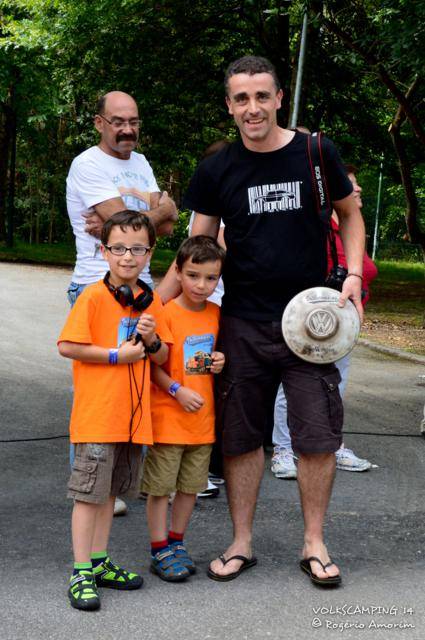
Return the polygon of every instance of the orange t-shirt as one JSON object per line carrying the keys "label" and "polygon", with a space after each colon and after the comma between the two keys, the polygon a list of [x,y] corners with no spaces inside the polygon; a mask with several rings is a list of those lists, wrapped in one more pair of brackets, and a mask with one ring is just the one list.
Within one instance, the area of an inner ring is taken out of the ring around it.
{"label": "orange t-shirt", "polygon": [[169,359],[163,368],[173,380],[199,393],[206,402],[199,411],[192,413],[186,412],[176,399],[153,384],[151,403],[154,442],[170,444],[206,444],[213,443],[215,439],[214,426],[214,385],[213,376],[206,367],[211,363],[211,353],[214,349],[217,336],[220,310],[214,303],[208,302],[205,310],[197,312],[184,309],[172,300],[164,306],[165,320],[173,337],[173,342],[170,346]]}
{"label": "orange t-shirt", "polygon": [[[125,364],[117,365],[88,363],[73,360],[74,399],[70,423],[70,438],[73,443],[89,442],[96,443],[119,442],[131,441],[137,444],[153,444],[150,404],[150,360],[146,359],[129,365]],[[102,280],[86,288],[78,298],[68,317],[58,340],[86,344],[91,344],[108,348],[116,348],[134,332],[140,313],[133,311],[132,307],[123,308],[108,291]],[[157,332],[164,342],[172,343],[172,337],[164,320],[164,308],[158,295],[154,291],[154,300],[145,312],[155,316]],[[142,396],[139,404],[138,395]]]}

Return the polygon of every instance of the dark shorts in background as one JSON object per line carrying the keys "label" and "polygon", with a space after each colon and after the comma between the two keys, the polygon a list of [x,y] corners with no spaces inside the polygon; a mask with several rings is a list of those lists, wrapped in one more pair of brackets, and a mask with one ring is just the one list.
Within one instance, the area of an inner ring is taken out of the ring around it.
{"label": "dark shorts in background", "polygon": [[280,322],[258,322],[223,315],[220,322],[220,330],[216,349],[225,353],[226,366],[216,381],[216,427],[220,434],[224,456],[235,456],[255,450],[263,445],[267,429],[267,421],[275,402],[278,385],[282,382],[287,400],[288,422],[294,451],[300,453],[328,453],[337,451],[342,442],[343,407],[338,388],[341,376],[334,364],[316,364],[303,361],[292,353],[284,341]]}
{"label": "dark shorts in background", "polygon": [[73,462],[71,475],[68,485],[68,497],[79,501],[97,504],[105,504],[110,496],[117,496],[138,497],[140,486],[142,462],[142,446],[126,442],[124,443],[81,443],[75,444],[75,457]]}

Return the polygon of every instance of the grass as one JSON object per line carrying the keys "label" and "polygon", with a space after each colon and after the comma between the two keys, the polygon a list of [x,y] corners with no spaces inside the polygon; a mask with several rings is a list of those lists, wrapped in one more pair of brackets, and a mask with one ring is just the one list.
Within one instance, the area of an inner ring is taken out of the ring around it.
{"label": "grass", "polygon": [[[0,243],[0,261],[38,264],[73,267],[75,262],[75,249],[74,242],[49,244],[45,243],[37,244],[30,244],[17,240],[12,248],[6,247],[4,243]],[[151,265],[153,274],[160,276],[166,272],[174,257],[174,251],[167,249],[156,249],[153,255]]]}
{"label": "grass", "polygon": [[[425,355],[425,264],[421,263],[386,261],[377,261],[379,273],[371,288],[371,297],[366,310],[366,321],[362,329],[362,336],[383,344],[397,347]],[[0,261],[7,261],[73,267],[75,259],[74,241],[52,244],[28,244],[18,240],[13,248],[8,248],[0,242]],[[173,259],[175,252],[170,249],[158,249],[154,252],[151,264],[153,276],[160,277],[165,273]]]}
{"label": "grass", "polygon": [[385,313],[387,317],[405,315],[415,317],[415,324],[419,325],[422,321],[422,317],[425,310],[425,264],[421,263],[378,261],[378,277],[372,282],[370,301],[367,306],[367,314],[376,313]]}

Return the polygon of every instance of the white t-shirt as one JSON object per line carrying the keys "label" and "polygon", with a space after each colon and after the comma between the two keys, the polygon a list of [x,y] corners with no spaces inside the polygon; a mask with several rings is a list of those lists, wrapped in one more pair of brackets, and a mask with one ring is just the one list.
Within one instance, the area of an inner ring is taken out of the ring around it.
{"label": "white t-shirt", "polygon": [[[84,231],[85,219],[82,214],[93,212],[96,204],[120,196],[128,209],[143,211],[149,209],[149,193],[160,192],[152,170],[144,155],[133,152],[128,160],[118,159],[103,152],[98,146],[93,146],[77,156],[72,162],[66,183],[66,196],[68,213],[76,240],[77,260],[71,281],[81,284],[94,283],[103,277],[108,268],[107,262],[103,259],[100,250],[100,240]],[[147,284],[152,285],[148,262],[140,276]]]}
{"label": "white t-shirt", "polygon": [[[221,276],[214,291],[208,299],[210,301],[220,306],[222,302],[222,298],[224,294],[224,285]],[[191,236],[193,224],[195,216],[195,212],[192,212],[189,222],[188,229],[188,235]],[[224,224],[221,219],[220,224],[220,228],[224,228]]]}

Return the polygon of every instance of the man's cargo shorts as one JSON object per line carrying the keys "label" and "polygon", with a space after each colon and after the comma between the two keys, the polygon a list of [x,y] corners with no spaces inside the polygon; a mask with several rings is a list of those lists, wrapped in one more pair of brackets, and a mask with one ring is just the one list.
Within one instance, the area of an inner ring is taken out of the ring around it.
{"label": "man's cargo shorts", "polygon": [[216,426],[224,455],[235,456],[252,451],[262,446],[266,432],[268,417],[272,411],[276,397],[278,386],[282,382],[287,401],[288,423],[294,451],[300,453],[325,453],[337,451],[342,442],[343,406],[338,387],[341,378],[335,364],[317,364],[304,361],[292,353],[284,341],[280,322],[261,322],[226,316],[221,317],[217,349],[225,354],[226,364],[223,371],[216,379]]}

